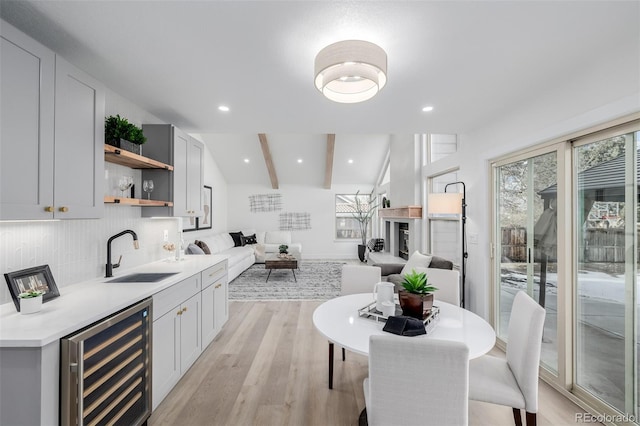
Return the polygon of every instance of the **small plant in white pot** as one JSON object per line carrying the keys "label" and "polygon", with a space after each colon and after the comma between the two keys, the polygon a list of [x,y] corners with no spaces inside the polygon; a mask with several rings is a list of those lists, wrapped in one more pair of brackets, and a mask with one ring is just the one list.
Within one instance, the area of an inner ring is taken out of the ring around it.
{"label": "small plant in white pot", "polygon": [[41,310],[43,299],[43,291],[28,291],[19,294],[18,297],[20,300],[20,314],[29,314],[38,312]]}

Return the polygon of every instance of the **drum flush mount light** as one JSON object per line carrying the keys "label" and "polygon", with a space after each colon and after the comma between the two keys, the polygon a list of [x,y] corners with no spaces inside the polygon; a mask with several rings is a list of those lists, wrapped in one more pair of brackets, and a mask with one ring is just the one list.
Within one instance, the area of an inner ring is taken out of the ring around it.
{"label": "drum flush mount light", "polygon": [[334,43],[321,50],[317,55],[315,61],[315,87],[332,101],[343,103],[355,103],[367,100],[376,95],[386,84],[387,56],[384,50],[375,44],[366,41],[356,40],[348,40]]}

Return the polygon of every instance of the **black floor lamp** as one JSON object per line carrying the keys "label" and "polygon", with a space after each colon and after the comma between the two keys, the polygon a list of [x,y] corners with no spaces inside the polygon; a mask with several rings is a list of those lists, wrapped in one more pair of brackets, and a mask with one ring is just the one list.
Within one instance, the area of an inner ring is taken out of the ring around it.
{"label": "black floor lamp", "polygon": [[[460,296],[461,307],[465,308],[465,292],[466,270],[466,260],[468,256],[466,238],[466,185],[461,181],[445,184],[444,193],[430,193],[428,201],[428,210],[429,214],[461,214],[462,226],[462,235],[461,233],[462,245],[461,274],[462,275],[461,284],[461,298]],[[461,184],[463,188],[463,193],[446,193],[449,186]]]}

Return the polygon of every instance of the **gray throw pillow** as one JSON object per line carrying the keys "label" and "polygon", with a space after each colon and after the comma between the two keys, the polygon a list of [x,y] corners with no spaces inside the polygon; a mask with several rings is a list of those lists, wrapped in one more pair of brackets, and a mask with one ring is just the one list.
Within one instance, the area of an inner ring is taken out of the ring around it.
{"label": "gray throw pillow", "polygon": [[195,244],[194,243],[190,243],[185,251],[186,254],[197,255],[203,255],[205,254],[204,250]]}

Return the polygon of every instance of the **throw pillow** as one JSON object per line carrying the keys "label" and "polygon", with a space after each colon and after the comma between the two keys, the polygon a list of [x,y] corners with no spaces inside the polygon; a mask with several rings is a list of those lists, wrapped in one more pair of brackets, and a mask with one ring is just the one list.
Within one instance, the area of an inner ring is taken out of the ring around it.
{"label": "throw pillow", "polygon": [[411,256],[401,271],[401,276],[412,271],[412,269],[419,267],[428,268],[431,262],[432,256],[428,255],[422,255],[419,251],[415,251]]}
{"label": "throw pillow", "polygon": [[193,243],[190,243],[185,251],[186,254],[195,255],[203,255],[205,254],[204,250],[197,245]]}
{"label": "throw pillow", "polygon": [[254,234],[252,235],[246,236],[242,236],[243,245],[252,244],[257,244],[257,242],[256,235]]}
{"label": "throw pillow", "polygon": [[234,245],[235,247],[242,246],[244,245],[242,241],[242,238],[243,234],[240,230],[240,232],[230,232],[229,234],[232,238],[234,242]]}
{"label": "throw pillow", "polygon": [[194,244],[201,248],[205,255],[206,254],[211,254],[211,252],[207,244],[202,241],[196,240]]}

